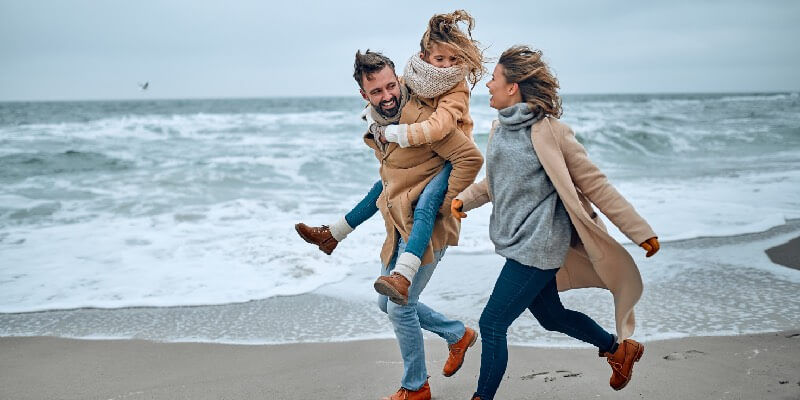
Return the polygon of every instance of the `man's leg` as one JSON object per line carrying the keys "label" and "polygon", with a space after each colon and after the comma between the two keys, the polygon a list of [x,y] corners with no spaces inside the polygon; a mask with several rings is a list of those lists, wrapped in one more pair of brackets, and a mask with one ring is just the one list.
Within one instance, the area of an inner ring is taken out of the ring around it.
{"label": "man's leg", "polygon": [[[423,266],[409,289],[409,301],[407,305],[399,305],[392,302],[383,303],[379,301],[379,305],[386,304],[387,313],[392,321],[404,363],[404,375],[400,386],[410,390],[417,390],[427,381],[427,371],[425,366],[424,343],[421,329],[424,328],[438,334],[450,343],[458,341],[464,333],[464,325],[459,321],[451,320],[436,312],[418,301],[420,294],[428,282],[444,251],[436,253],[433,263]],[[387,267],[382,270],[383,275],[389,275],[394,267],[394,258]],[[401,239],[398,244],[397,252],[402,253],[405,248],[405,244]],[[379,299],[386,299],[384,295]]]}

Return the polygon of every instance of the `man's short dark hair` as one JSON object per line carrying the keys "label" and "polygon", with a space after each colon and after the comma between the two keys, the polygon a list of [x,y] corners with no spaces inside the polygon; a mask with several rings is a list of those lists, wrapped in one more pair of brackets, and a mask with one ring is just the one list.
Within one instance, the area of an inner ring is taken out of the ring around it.
{"label": "man's short dark hair", "polygon": [[359,49],[355,55],[354,72],[353,76],[361,89],[363,89],[363,78],[370,79],[371,75],[382,70],[384,67],[389,66],[394,74],[395,65],[389,58],[378,52],[373,52],[368,49],[362,54]]}

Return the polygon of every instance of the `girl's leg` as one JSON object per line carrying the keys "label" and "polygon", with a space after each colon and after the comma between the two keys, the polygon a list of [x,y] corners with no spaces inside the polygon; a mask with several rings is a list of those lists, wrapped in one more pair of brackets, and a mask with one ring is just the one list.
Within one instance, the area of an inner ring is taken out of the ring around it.
{"label": "girl's leg", "polygon": [[507,331],[512,322],[525,310],[538,295],[541,289],[555,277],[556,270],[543,270],[521,264],[511,259],[507,259],[479,321],[482,344],[481,364],[477,390],[474,395],[484,399],[493,399],[505,373],[508,358],[507,339]]}
{"label": "girl's leg", "polygon": [[338,241],[342,240],[359,225],[374,215],[378,210],[376,203],[383,189],[382,181],[378,180],[373,186],[367,194],[351,211],[346,214],[344,218],[330,225],[331,235]]}
{"label": "girl's leg", "polygon": [[404,253],[399,256],[395,271],[411,281],[420,267],[422,256],[430,241],[436,217],[444,199],[448,186],[448,182],[452,166],[450,162],[446,162],[442,170],[428,183],[418,199],[414,212],[414,219],[407,246]]}
{"label": "girl's leg", "polygon": [[528,308],[544,329],[551,331],[558,331],[574,338],[594,345],[603,353],[607,351],[613,352],[616,342],[615,336],[605,330],[590,317],[580,312],[565,309],[560,300],[556,286],[556,280],[554,276],[544,287]]}

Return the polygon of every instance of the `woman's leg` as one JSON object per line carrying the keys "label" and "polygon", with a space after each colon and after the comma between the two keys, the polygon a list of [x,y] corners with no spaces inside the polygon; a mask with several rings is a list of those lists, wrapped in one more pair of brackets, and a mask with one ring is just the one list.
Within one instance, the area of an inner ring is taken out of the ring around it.
{"label": "woman's leg", "polygon": [[430,241],[436,217],[444,199],[448,186],[449,175],[452,170],[451,162],[446,162],[442,170],[428,183],[418,199],[414,212],[414,220],[405,252],[399,256],[395,271],[407,278],[410,282],[420,267],[422,256]]}
{"label": "woman's leg", "polygon": [[568,335],[576,339],[595,345],[602,353],[608,351],[612,352],[617,339],[610,333],[605,330],[591,318],[581,312],[565,309],[560,300],[556,286],[556,280],[554,276],[538,294],[528,308],[544,329],[551,331],[557,331]]}
{"label": "woman's leg", "polygon": [[508,358],[507,339],[507,331],[512,322],[531,304],[545,285],[555,277],[556,270],[543,270],[521,264],[511,259],[507,259],[479,321],[482,344],[481,364],[477,390],[474,394],[484,400],[493,398],[501,382],[505,372]]}

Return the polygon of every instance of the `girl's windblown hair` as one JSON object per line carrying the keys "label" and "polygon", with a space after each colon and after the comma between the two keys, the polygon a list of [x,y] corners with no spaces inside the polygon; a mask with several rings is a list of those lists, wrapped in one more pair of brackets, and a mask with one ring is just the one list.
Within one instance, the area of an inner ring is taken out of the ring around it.
{"label": "girl's windblown hair", "polygon": [[[421,51],[426,58],[433,44],[450,47],[458,56],[468,69],[467,81],[474,87],[487,72],[484,63],[483,51],[479,47],[480,43],[472,38],[471,33],[475,23],[474,18],[464,10],[457,10],[451,13],[434,15],[429,21],[428,27],[421,40],[420,45]],[[466,33],[458,27],[458,22],[464,22],[466,26]]]}
{"label": "girl's windblown hair", "polygon": [[508,83],[518,83],[522,98],[534,113],[542,113],[557,118],[562,115],[561,99],[558,94],[559,84],[557,79],[552,73],[547,65],[542,59],[542,52],[523,45],[518,45],[510,48],[501,55],[498,62],[504,69],[504,75]]}

